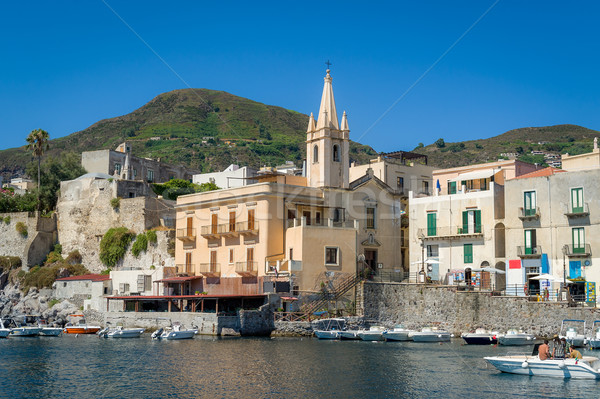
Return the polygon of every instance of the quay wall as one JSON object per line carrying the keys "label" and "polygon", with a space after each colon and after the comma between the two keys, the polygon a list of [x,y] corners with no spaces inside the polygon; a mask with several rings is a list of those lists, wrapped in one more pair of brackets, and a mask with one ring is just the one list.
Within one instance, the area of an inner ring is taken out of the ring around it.
{"label": "quay wall", "polygon": [[409,329],[416,329],[426,326],[437,326],[453,333],[458,336],[463,332],[467,332],[480,327],[502,332],[510,328],[519,328],[539,336],[551,336],[559,333],[562,319],[580,319],[586,321],[587,326],[591,326],[594,320],[600,320],[600,309],[585,307],[570,307],[566,304],[553,302],[530,302],[527,298],[492,296],[488,293],[457,291],[456,288],[402,283],[378,283],[366,282],[364,286],[364,319],[372,324],[376,323],[391,327],[397,324],[402,324]]}
{"label": "quay wall", "polygon": [[184,328],[190,328],[195,325],[199,329],[198,334],[209,335],[225,335],[231,330],[238,332],[240,327],[238,316],[217,316],[215,313],[185,312],[107,312],[104,315],[104,326],[108,321],[111,326],[122,325],[127,328],[145,328],[149,330],[153,330],[170,326],[174,322],[180,322]]}

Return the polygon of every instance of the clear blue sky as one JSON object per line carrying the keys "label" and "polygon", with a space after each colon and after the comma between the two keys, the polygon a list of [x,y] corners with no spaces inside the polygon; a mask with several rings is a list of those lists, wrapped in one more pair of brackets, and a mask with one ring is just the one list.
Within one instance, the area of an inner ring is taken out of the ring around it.
{"label": "clear blue sky", "polygon": [[[443,136],[447,142],[490,137],[514,128],[569,123],[600,130],[600,30],[600,2],[528,1],[500,0],[417,84],[413,84],[494,4],[495,0],[466,1],[330,2],[188,2],[92,0],[55,2],[3,2],[0,14],[0,149],[24,145],[26,135],[35,128],[44,128],[54,139],[85,128],[99,120],[129,113],[162,92],[189,87],[222,90],[247,98],[309,114],[318,110],[326,59],[330,60],[338,112],[348,112],[352,139],[372,146],[378,151],[411,150],[420,142],[428,144]],[[107,4],[182,78],[183,82],[111,11]],[[382,114],[400,97],[396,105],[381,119]]]}

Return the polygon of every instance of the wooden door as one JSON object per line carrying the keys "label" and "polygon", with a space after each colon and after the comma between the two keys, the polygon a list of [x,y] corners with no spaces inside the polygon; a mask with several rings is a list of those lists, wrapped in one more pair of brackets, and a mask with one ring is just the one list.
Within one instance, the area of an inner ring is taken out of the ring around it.
{"label": "wooden door", "polygon": [[211,216],[211,234],[217,234],[218,215],[215,213],[214,212]]}
{"label": "wooden door", "polygon": [[187,236],[189,237],[193,236],[193,217],[188,217],[187,220]]}
{"label": "wooden door", "polygon": [[256,228],[254,227],[255,221],[255,210],[253,209],[249,209],[248,212],[248,230],[253,230]]}

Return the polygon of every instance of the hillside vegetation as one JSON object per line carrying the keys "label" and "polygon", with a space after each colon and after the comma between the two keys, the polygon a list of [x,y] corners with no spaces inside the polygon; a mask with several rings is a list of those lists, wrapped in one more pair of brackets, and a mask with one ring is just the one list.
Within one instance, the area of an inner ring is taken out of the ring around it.
{"label": "hillside vegetation", "polygon": [[[184,165],[205,172],[221,170],[232,163],[257,167],[266,165],[273,166],[292,160],[299,166],[305,157],[305,145],[308,116],[297,112],[256,102],[224,92],[204,89],[184,89],[161,94],[145,105],[129,114],[123,116],[102,120],[82,131],[50,141],[50,149],[45,156],[55,156],[67,150],[77,152],[105,149],[112,149],[125,140],[131,142],[134,155],[142,157],[159,158],[165,162]],[[14,174],[21,174],[32,157],[23,147],[0,151],[0,172],[7,177]],[[376,154],[372,147],[350,143],[350,159],[362,163]]]}
{"label": "hillside vegetation", "polygon": [[544,127],[531,127],[515,129],[491,138],[460,142],[449,143],[444,141],[442,137],[434,143],[426,146],[419,146],[412,151],[427,155],[430,165],[444,168],[462,166],[470,164],[490,162],[505,158],[500,154],[507,153],[517,153],[519,159],[526,162],[544,164],[544,155],[532,155],[531,151],[542,151],[550,153],[575,155],[592,151],[594,138],[599,136],[600,132],[575,125],[557,125]]}

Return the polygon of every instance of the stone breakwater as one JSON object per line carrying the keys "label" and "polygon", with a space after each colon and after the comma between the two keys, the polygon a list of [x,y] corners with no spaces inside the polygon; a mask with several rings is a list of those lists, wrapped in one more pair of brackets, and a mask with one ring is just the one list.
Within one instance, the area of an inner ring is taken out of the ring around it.
{"label": "stone breakwater", "polygon": [[502,332],[510,328],[519,328],[539,336],[551,336],[558,333],[563,319],[578,319],[586,321],[587,326],[591,326],[594,320],[600,319],[600,309],[593,308],[569,307],[565,304],[547,302],[531,302],[526,298],[492,296],[488,293],[458,291],[452,287],[445,287],[397,283],[369,283],[364,283],[364,311],[365,319],[372,320],[389,327],[399,323],[410,329],[418,329],[425,326],[436,326],[449,331],[458,336],[463,332],[467,332],[479,327]]}

